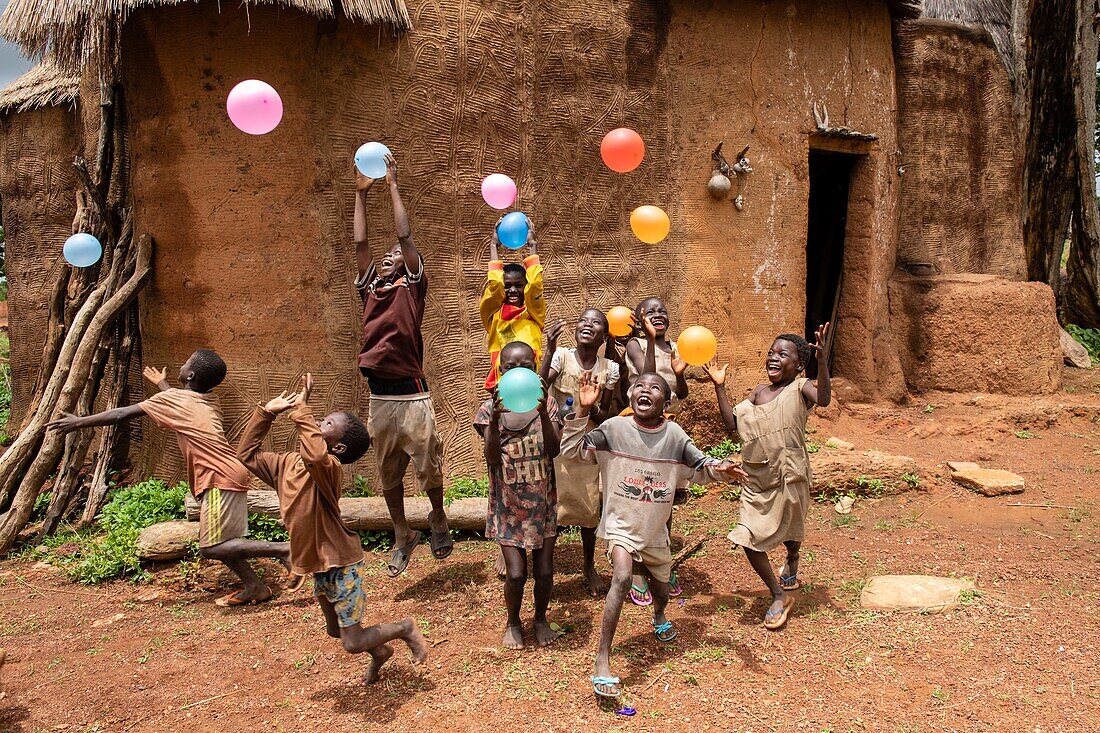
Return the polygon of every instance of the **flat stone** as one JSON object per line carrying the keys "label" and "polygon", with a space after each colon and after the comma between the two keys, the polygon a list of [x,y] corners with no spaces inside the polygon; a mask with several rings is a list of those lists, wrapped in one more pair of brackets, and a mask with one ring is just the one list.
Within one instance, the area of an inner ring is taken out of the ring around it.
{"label": "flat stone", "polygon": [[948,461],[946,464],[949,470],[954,473],[954,472],[974,470],[980,469],[980,467],[977,463],[961,461]]}
{"label": "flat stone", "polygon": [[952,609],[958,606],[960,593],[965,590],[975,589],[974,583],[970,580],[919,575],[885,575],[871,578],[865,586],[861,594],[860,603],[863,608],[877,610],[915,611],[936,613]]}
{"label": "flat stone", "polygon": [[985,469],[979,468],[951,472],[951,477],[955,482],[980,494],[990,496],[1019,493],[1024,490],[1024,478],[1011,472],[997,469]]}
{"label": "flat stone", "polygon": [[1060,329],[1059,338],[1063,356],[1064,363],[1077,368],[1091,368],[1092,364],[1087,349],[1075,339],[1064,329]]}
{"label": "flat stone", "polygon": [[[905,478],[923,473],[918,464],[910,457],[888,454],[877,451],[852,451],[822,450],[810,455],[814,492],[824,492],[828,495],[841,494],[850,494],[857,497],[872,494],[879,496],[907,491],[914,488]],[[882,481],[881,489],[871,490],[865,479],[877,479]],[[923,480],[916,488],[928,488],[928,482]]]}
{"label": "flat stone", "polygon": [[145,560],[162,561],[185,558],[190,544],[198,541],[199,533],[199,522],[177,521],[170,521],[152,525],[142,530],[135,544],[140,558]]}
{"label": "flat stone", "polygon": [[851,451],[855,448],[854,444],[835,437],[831,437],[826,441],[826,446],[834,449]]}

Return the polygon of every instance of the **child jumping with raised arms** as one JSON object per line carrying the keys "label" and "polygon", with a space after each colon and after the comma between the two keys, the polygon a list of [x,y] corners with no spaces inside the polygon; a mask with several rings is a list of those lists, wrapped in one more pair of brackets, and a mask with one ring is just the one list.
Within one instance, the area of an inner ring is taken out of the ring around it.
{"label": "child jumping with raised arms", "polygon": [[591,680],[596,695],[614,698],[621,694],[620,678],[611,674],[610,657],[612,643],[635,564],[644,566],[653,578],[653,626],[656,639],[666,643],[675,639],[676,631],[665,615],[672,561],[667,527],[676,487],[687,480],[702,483],[718,480],[744,480],[744,473],[732,463],[709,458],[698,449],[680,426],[664,418],[664,411],[672,392],[667,382],[655,373],[642,373],[628,390],[633,415],[612,417],[585,434],[589,413],[603,396],[604,387],[587,371],[581,378],[576,416],[566,419],[561,454],[567,459],[599,465],[603,502],[603,512],[598,534],[608,542],[608,555],[613,567],[613,579],[606,598],[598,651]]}
{"label": "child jumping with raised arms", "polygon": [[[377,680],[381,666],[395,653],[388,642],[402,638],[419,664],[427,658],[427,644],[413,619],[362,627],[367,597],[363,588],[364,554],[359,536],[347,528],[341,518],[339,505],[343,480],[342,465],[356,462],[371,446],[371,437],[363,423],[351,412],[333,411],[317,422],[308,403],[313,384],[312,376],[306,373],[298,393],[285,392],[254,410],[237,448],[238,457],[251,472],[278,491],[282,520],[290,536],[290,561],[294,573],[313,575],[315,595],[324,615],[328,635],[341,640],[344,649],[351,654],[368,653],[372,660],[364,679],[367,685]],[[273,454],[260,448],[278,414],[289,410],[298,433],[299,451]]]}
{"label": "child jumping with raised arms", "polygon": [[264,602],[272,599],[272,592],[250,567],[247,559],[264,557],[275,558],[289,567],[290,543],[247,540],[248,491],[249,473],[227,441],[224,433],[219,399],[212,391],[226,376],[226,364],[213,350],[199,349],[180,367],[179,378],[182,388],[171,388],[166,381],[164,371],[146,367],[144,374],[161,391],[142,402],[83,417],[66,414],[50,423],[50,428],[65,433],[84,428],[118,424],[145,415],[162,427],[175,432],[187,470],[191,492],[200,502],[199,548],[201,556],[223,562],[242,582],[245,588],[215,601],[220,606],[238,606]]}
{"label": "child jumping with raised arms", "polygon": [[[527,551],[531,552],[533,561],[535,610],[532,628],[539,646],[548,646],[557,636],[547,622],[546,613],[553,587],[554,551],[557,535],[557,501],[552,464],[560,449],[559,420],[556,402],[544,395],[535,410],[524,413],[510,412],[504,408],[494,388],[492,397],[481,405],[474,418],[474,427],[484,439],[484,454],[488,469],[490,486],[485,537],[497,540],[503,552],[506,569],[504,592],[508,618],[502,643],[506,648],[517,649],[524,648],[520,612],[527,575]],[[536,369],[534,351],[524,342],[511,342],[500,351],[499,365],[502,374],[514,368]]]}
{"label": "child jumping with raised arms", "polygon": [[391,196],[398,242],[387,250],[376,264],[372,258],[368,242],[366,195],[374,181],[357,174],[354,223],[358,277],[355,283],[363,301],[362,346],[358,362],[360,371],[367,379],[371,395],[367,426],[374,439],[374,448],[383,491],[394,528],[395,544],[387,572],[393,578],[406,570],[412,553],[422,539],[421,532],[411,529],[405,516],[403,479],[411,461],[419,488],[426,493],[433,507],[429,517],[432,555],[441,560],[452,554],[453,546],[444,509],[442,451],[436,427],[434,407],[423,367],[423,340],[421,331],[428,285],[424,262],[414,242],[407,213],[398,190],[394,157],[388,155],[386,179]]}
{"label": "child jumping with raised arms", "polygon": [[[608,339],[608,323],[606,317],[598,308],[588,308],[579,315],[574,332],[576,346],[572,348],[558,348],[557,343],[566,322],[558,320],[547,328],[547,352],[542,361],[541,374],[563,418],[575,410],[582,374],[588,370],[604,387],[599,404],[588,414],[588,427],[593,428],[609,416],[613,395],[620,378],[620,369],[617,363],[599,355],[598,350]],[[582,537],[584,574],[589,592],[595,599],[607,591],[594,565],[596,531],[600,516],[599,466],[564,460],[559,456],[553,464],[558,498],[558,523],[562,526],[578,526]]]}
{"label": "child jumping with raised arms", "polygon": [[531,223],[528,218],[528,245],[530,252],[521,265],[510,263],[506,265],[499,259],[497,230],[495,226],[490,243],[490,259],[487,278],[479,306],[482,322],[487,334],[487,342],[491,365],[484,384],[485,389],[492,391],[500,377],[499,361],[501,349],[507,344],[518,341],[530,346],[537,362],[541,353],[542,338],[547,308],[543,293],[543,272]]}
{"label": "child jumping with raised arms", "polygon": [[[795,599],[789,592],[799,588],[798,565],[812,483],[811,470],[805,439],[805,430],[810,409],[815,405],[826,406],[831,403],[831,386],[827,359],[821,358],[830,326],[827,322],[817,330],[813,345],[795,334],[782,334],[775,339],[766,357],[765,366],[769,381],[756,387],[745,401],[731,407],[724,388],[726,366],[718,367],[716,361],[704,367],[715,386],[719,407],[727,430],[739,435],[743,443],[742,465],[749,478],[742,490],[739,522],[729,535],[729,540],[743,548],[751,565],[772,593],[773,602],[764,616],[764,627],[776,631],[785,625]],[[786,560],[777,580],[766,553],[781,544],[786,548]],[[801,375],[814,355],[819,359],[817,385]]]}

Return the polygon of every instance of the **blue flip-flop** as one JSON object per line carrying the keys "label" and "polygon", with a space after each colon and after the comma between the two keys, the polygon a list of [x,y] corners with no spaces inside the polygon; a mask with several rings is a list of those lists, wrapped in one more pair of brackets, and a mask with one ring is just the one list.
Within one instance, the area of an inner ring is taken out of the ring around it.
{"label": "blue flip-flop", "polygon": [[597,696],[605,698],[616,699],[621,696],[621,688],[618,692],[612,693],[601,691],[600,687],[609,688],[620,685],[620,678],[615,676],[591,676],[591,680],[594,692]]}
{"label": "blue flip-flop", "polygon": [[789,576],[780,576],[779,581],[782,588],[787,591],[796,590],[801,588],[801,584],[796,573]]}
{"label": "blue flip-flop", "polygon": [[654,621],[654,633],[657,640],[668,644],[676,638],[677,633],[671,622],[666,621],[659,624]]}

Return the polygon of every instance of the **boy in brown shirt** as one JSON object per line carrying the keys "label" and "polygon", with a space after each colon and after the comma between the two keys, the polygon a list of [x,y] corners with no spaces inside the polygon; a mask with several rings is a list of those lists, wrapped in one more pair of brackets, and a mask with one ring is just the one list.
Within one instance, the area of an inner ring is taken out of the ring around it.
{"label": "boy in brown shirt", "polygon": [[[316,597],[325,617],[328,635],[340,639],[346,651],[353,654],[368,652],[372,660],[364,681],[369,684],[377,680],[381,666],[394,654],[388,642],[400,638],[409,646],[417,663],[422,663],[427,657],[427,644],[412,618],[365,628],[361,625],[367,598],[362,586],[363,551],[359,537],[342,522],[339,506],[343,479],[342,465],[357,461],[371,446],[371,437],[362,422],[350,412],[332,412],[317,422],[307,402],[314,382],[308,373],[298,393],[283,393],[255,410],[238,444],[237,455],[250,471],[278,491],[282,520],[290,535],[290,563],[295,574],[313,573]],[[278,414],[289,410],[300,440],[299,452],[277,453],[262,451],[260,447]]]}
{"label": "boy in brown shirt", "polygon": [[199,349],[180,367],[179,378],[183,388],[171,388],[166,381],[164,371],[146,368],[145,376],[161,390],[141,403],[82,417],[62,413],[62,417],[50,423],[50,428],[65,434],[78,429],[117,424],[146,414],[158,425],[174,432],[187,467],[189,484],[193,495],[201,502],[199,544],[201,556],[223,562],[244,584],[244,589],[217,600],[219,606],[236,606],[266,602],[273,594],[247,563],[248,558],[269,557],[289,565],[289,543],[246,540],[249,474],[225,439],[219,399],[212,391],[226,376],[226,364],[213,350]]}
{"label": "boy in brown shirt", "polygon": [[394,578],[406,569],[412,552],[422,539],[421,532],[411,529],[405,516],[403,479],[411,461],[420,489],[428,495],[433,509],[429,517],[432,553],[439,560],[449,557],[453,548],[444,508],[441,444],[437,433],[433,403],[423,369],[423,340],[421,330],[428,285],[424,262],[413,240],[407,213],[397,187],[395,160],[388,155],[386,181],[390,191],[398,240],[378,261],[373,261],[367,239],[366,193],[375,181],[358,174],[354,214],[354,230],[358,276],[355,283],[363,301],[362,344],[358,364],[371,392],[367,428],[375,438],[374,448],[383,491],[394,527],[395,545],[387,573]]}

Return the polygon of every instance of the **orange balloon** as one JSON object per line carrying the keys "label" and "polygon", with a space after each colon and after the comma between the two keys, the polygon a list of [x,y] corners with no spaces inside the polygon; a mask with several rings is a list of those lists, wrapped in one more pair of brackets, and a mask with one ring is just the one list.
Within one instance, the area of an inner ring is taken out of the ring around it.
{"label": "orange balloon", "polygon": [[632,230],[641,241],[650,244],[660,243],[668,234],[670,230],[670,221],[668,216],[660,207],[646,205],[637,208],[631,213],[630,222]]}
{"label": "orange balloon", "polygon": [[639,166],[643,159],[645,151],[644,141],[638,133],[628,128],[617,128],[607,133],[601,143],[601,156],[606,165],[614,171],[621,173],[630,172]]}
{"label": "orange balloon", "polygon": [[682,332],[676,342],[677,349],[681,358],[687,363],[694,366],[703,366],[716,356],[717,346],[716,336],[708,329],[701,326],[691,326]]}
{"label": "orange balloon", "polygon": [[632,332],[633,328],[632,319],[633,313],[629,308],[621,306],[615,306],[608,311],[606,315],[608,321],[610,334],[617,337],[626,336]]}

